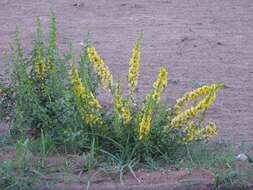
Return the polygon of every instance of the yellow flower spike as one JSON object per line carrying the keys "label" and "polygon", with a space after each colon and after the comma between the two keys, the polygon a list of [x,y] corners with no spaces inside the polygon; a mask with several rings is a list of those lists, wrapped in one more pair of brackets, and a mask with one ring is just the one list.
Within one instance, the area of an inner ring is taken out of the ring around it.
{"label": "yellow flower spike", "polygon": [[194,101],[203,96],[205,96],[211,93],[211,91],[215,90],[219,88],[219,85],[213,84],[215,85],[209,86],[206,85],[199,88],[190,92],[185,93],[184,96],[178,99],[176,104],[175,106],[176,114],[179,114],[181,110],[189,104],[189,102],[190,102]]}
{"label": "yellow flower spike", "polygon": [[35,75],[37,79],[41,81],[45,79],[46,74],[47,70],[46,61],[44,57],[43,48],[44,47],[40,46],[37,45],[35,49],[34,60],[33,59],[34,67]]}
{"label": "yellow flower spike", "polygon": [[100,78],[101,82],[101,85],[106,89],[111,90],[112,85],[113,81],[113,79],[108,67],[106,66],[104,62],[101,58],[96,51],[97,50],[93,47],[88,47],[87,50],[88,57],[91,63],[92,63],[95,70]]}
{"label": "yellow flower spike", "polygon": [[149,134],[150,132],[151,122],[151,118],[152,114],[151,110],[149,110],[145,113],[144,114],[141,121],[139,129],[139,140],[143,141]]}
{"label": "yellow flower spike", "polygon": [[132,99],[134,98],[134,94],[137,87],[138,81],[139,70],[140,64],[141,51],[140,48],[141,48],[140,39],[138,39],[135,44],[132,50],[132,56],[129,62],[128,80],[128,82],[129,94]]}
{"label": "yellow flower spike", "polygon": [[153,85],[153,89],[151,93],[146,96],[146,103],[143,109],[144,113],[139,127],[139,139],[142,140],[149,135],[150,131],[152,116],[153,111],[155,103],[159,103],[160,99],[161,96],[165,89],[167,85],[167,76],[168,74],[165,68],[161,68],[160,70],[157,78]]}
{"label": "yellow flower spike", "polygon": [[121,117],[119,118],[122,118],[124,124],[127,124],[131,119],[131,114],[128,106],[124,104],[123,100],[122,95],[121,89],[119,83],[116,83],[114,91],[114,105],[116,113]]}
{"label": "yellow flower spike", "polygon": [[[185,93],[187,94],[182,98],[177,101],[176,109],[176,117],[173,118],[171,122],[172,127],[176,128],[180,128],[190,120],[196,117],[202,110],[206,110],[207,109],[214,103],[216,99],[216,95],[217,91],[224,87],[221,85],[217,84],[219,85],[213,85],[208,87],[206,86],[198,89],[189,93]],[[184,111],[185,112],[180,112],[180,111],[184,105],[185,106],[191,101],[199,97],[204,95],[202,94],[207,94],[207,96],[195,106],[191,107],[191,108]]]}
{"label": "yellow flower spike", "polygon": [[130,123],[128,122],[132,119],[131,114],[131,113],[128,107],[124,107],[122,110],[122,116],[124,125],[125,124]]}
{"label": "yellow flower spike", "polygon": [[193,122],[190,122],[187,127],[186,127],[184,131],[185,131],[186,135],[182,140],[183,145],[184,144],[187,144],[192,141],[195,140],[197,140],[199,137],[199,131],[197,127],[195,126]]}
{"label": "yellow flower spike", "polygon": [[97,110],[101,109],[102,108],[99,102],[95,97],[92,92],[90,92],[87,97],[89,106]]}
{"label": "yellow flower spike", "polygon": [[101,106],[98,101],[94,96],[92,93],[93,92],[88,92],[84,87],[82,83],[81,78],[79,76],[78,70],[76,68],[73,64],[71,65],[72,69],[72,82],[74,86],[76,95],[79,98],[84,101],[87,101],[87,103],[90,107],[95,109],[98,110],[102,107]]}
{"label": "yellow flower spike", "polygon": [[218,131],[218,129],[215,123],[211,122],[209,122],[207,126],[200,131],[200,134],[203,139],[209,140],[215,136],[217,135]]}
{"label": "yellow flower spike", "polygon": [[82,84],[81,77],[80,79],[78,71],[74,65],[75,64],[71,64],[71,71],[72,83],[74,86],[76,96],[81,99],[83,97],[84,93],[84,86]]}
{"label": "yellow flower spike", "polygon": [[35,64],[35,71],[37,79],[42,80],[46,79],[45,78],[46,70],[46,65],[44,61],[42,59],[38,58],[37,62]]}
{"label": "yellow flower spike", "polygon": [[42,41],[43,36],[42,33],[41,27],[40,20],[41,19],[37,18],[36,23],[36,33],[35,42],[33,50],[33,57],[32,55],[33,60],[32,60],[34,68],[35,76],[39,81],[43,81],[45,79],[47,70],[45,54],[44,53],[44,45]]}
{"label": "yellow flower spike", "polygon": [[159,72],[158,78],[157,79],[153,85],[153,90],[154,88],[153,95],[152,94],[153,98],[156,102],[157,102],[161,101],[160,100],[161,95],[165,89],[167,85],[167,78],[168,74],[165,68],[161,68]]}
{"label": "yellow flower spike", "polygon": [[[95,113],[99,111],[101,107],[98,101],[91,92],[87,91],[83,85],[77,69],[74,65],[75,64],[71,64],[71,73],[72,83],[74,87],[74,89],[75,95],[79,103],[78,107],[79,111],[82,115],[82,118],[85,123],[90,125],[101,124],[102,122],[100,117],[95,114]],[[86,107],[86,109],[83,108]]]}

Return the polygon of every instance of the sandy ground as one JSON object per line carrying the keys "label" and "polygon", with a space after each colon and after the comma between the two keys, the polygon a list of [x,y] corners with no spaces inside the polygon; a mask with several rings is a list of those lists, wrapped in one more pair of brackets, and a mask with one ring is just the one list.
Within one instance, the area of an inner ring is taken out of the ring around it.
{"label": "sandy ground", "polygon": [[[49,9],[54,10],[57,16],[59,25],[59,42],[61,49],[65,49],[71,39],[78,50],[86,32],[90,31],[93,43],[112,71],[115,77],[126,83],[126,77],[131,49],[139,31],[144,31],[142,62],[140,82],[140,93],[143,94],[149,90],[158,70],[162,66],[168,68],[170,81],[177,81],[177,84],[171,82],[166,92],[165,97],[172,105],[183,92],[193,88],[195,84],[223,82],[229,87],[219,94],[217,104],[209,111],[209,118],[215,120],[220,128],[220,138],[234,142],[252,142],[253,132],[253,31],[253,0],[156,0],[152,1],[144,0],[71,0],[0,0],[0,53],[7,49],[14,36],[16,23],[21,27],[24,45],[27,51],[31,48],[31,37],[33,36],[35,16],[39,16],[46,27],[49,21]],[[0,63],[0,69],[4,69],[4,64]]]}

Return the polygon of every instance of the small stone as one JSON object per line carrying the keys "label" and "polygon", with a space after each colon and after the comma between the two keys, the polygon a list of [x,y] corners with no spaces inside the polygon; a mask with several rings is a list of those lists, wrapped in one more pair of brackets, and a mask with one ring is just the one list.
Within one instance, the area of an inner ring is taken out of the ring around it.
{"label": "small stone", "polygon": [[248,156],[242,153],[240,153],[240,154],[236,156],[236,160],[243,161],[244,161],[248,160]]}

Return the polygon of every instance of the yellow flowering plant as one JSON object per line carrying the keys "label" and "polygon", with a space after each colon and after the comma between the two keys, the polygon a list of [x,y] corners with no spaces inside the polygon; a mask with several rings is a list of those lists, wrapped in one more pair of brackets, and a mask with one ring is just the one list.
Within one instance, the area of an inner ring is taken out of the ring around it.
{"label": "yellow flowering plant", "polygon": [[[190,92],[185,93],[183,97],[178,99],[177,102],[175,106],[175,110],[176,116],[172,119],[171,123],[171,127],[173,128],[180,129],[187,125],[187,127],[182,130],[186,131],[186,136],[183,140],[184,143],[187,143],[196,139],[202,139],[200,138],[209,139],[217,134],[217,128],[214,123],[209,123],[207,127],[206,128],[202,128],[202,124],[207,110],[212,106],[216,99],[218,91],[224,87],[224,85],[222,84],[215,84],[208,86],[204,86]],[[181,112],[182,109],[186,107],[189,103],[194,101],[198,99],[203,96],[205,96],[203,100],[202,100],[195,106],[193,106]],[[192,121],[196,120],[199,122],[198,126],[194,126],[196,125]],[[202,113],[201,118],[197,118],[202,111]]]}
{"label": "yellow flowering plant", "polygon": [[[57,49],[57,30],[55,17],[52,13],[48,42],[43,41],[42,32],[39,20],[37,22],[36,36],[31,57],[24,54],[20,41],[16,39],[16,46],[12,61],[15,66],[13,73],[13,80],[8,88],[12,90],[8,94],[12,102],[11,111],[12,134],[29,134],[32,130],[39,137],[42,130],[51,137],[56,145],[69,151],[79,152],[86,151],[93,143],[97,154],[108,153],[125,161],[140,160],[147,163],[147,157],[157,158],[166,154],[172,156],[179,149],[189,143],[202,140],[206,141],[211,139],[218,133],[218,129],[214,122],[205,123],[204,120],[208,110],[214,103],[220,90],[224,88],[222,84],[206,85],[186,93],[179,99],[173,109],[162,100],[162,96],[168,84],[168,73],[166,68],[160,68],[157,77],[152,86],[151,90],[142,102],[135,100],[139,95],[137,90],[140,68],[141,46],[140,38],[138,38],[133,47],[128,72],[126,70],[127,83],[125,88],[118,82],[114,83],[112,74],[109,68],[91,43],[84,46],[80,59],[76,59],[72,50],[63,55]],[[1,89],[5,89],[4,85],[0,90],[0,108],[6,108],[6,98]],[[109,101],[103,95],[104,91],[100,91],[94,83],[96,76],[101,87],[106,88]]]}

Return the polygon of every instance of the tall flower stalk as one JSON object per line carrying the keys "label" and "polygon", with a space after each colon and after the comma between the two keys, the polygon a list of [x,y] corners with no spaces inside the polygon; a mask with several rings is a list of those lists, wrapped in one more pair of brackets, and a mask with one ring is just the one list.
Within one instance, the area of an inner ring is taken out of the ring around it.
{"label": "tall flower stalk", "polygon": [[153,111],[151,104],[152,104],[151,101],[153,100],[148,100],[150,101],[144,111],[144,113],[141,120],[139,128],[139,140],[143,141],[149,134],[150,132],[151,123]]}
{"label": "tall flower stalk", "polygon": [[100,79],[102,85],[105,89],[110,90],[111,90],[113,83],[113,79],[108,67],[107,66],[99,55],[94,47],[87,47],[87,51],[88,57],[90,61],[93,65],[94,69],[97,73]]}
{"label": "tall flower stalk", "polygon": [[44,81],[46,76],[47,67],[46,65],[45,54],[44,49],[43,36],[41,28],[41,26],[39,18],[37,18],[36,23],[37,21],[36,32],[36,37],[34,45],[33,59],[33,63],[36,77],[39,81]]}
{"label": "tall flower stalk", "polygon": [[214,90],[218,90],[218,89],[222,88],[223,85],[219,84],[213,84],[215,85],[208,86],[206,85],[199,88],[195,90],[185,93],[182,97],[178,99],[176,104],[175,107],[176,114],[179,114],[181,110],[189,104],[189,103],[194,101],[200,98],[201,97],[205,96],[209,94]]}
{"label": "tall flower stalk", "polygon": [[143,140],[149,135],[151,126],[152,117],[154,109],[155,104],[160,102],[160,98],[165,89],[167,85],[167,72],[165,68],[161,68],[158,75],[157,79],[154,83],[152,92],[146,97],[146,103],[144,106],[144,111],[139,127],[139,138],[141,141]]}
{"label": "tall flower stalk", "polygon": [[132,101],[134,100],[135,92],[137,88],[138,82],[139,70],[140,66],[141,48],[141,41],[140,43],[141,38],[139,38],[135,43],[133,48],[132,50],[132,54],[131,58],[129,62],[128,80],[128,82],[129,96]]}
{"label": "tall flower stalk", "polygon": [[128,105],[126,101],[123,100],[122,93],[119,83],[116,83],[114,90],[114,110],[117,115],[123,122],[125,124],[129,123],[132,117],[131,118],[131,113]]}
{"label": "tall flower stalk", "polygon": [[[208,87],[205,86],[191,92],[186,93],[183,97],[178,100],[176,105],[175,107],[177,116],[172,119],[171,123],[172,127],[176,128],[180,128],[194,118],[196,118],[201,111],[206,110],[214,103],[216,99],[217,93],[223,87],[222,83],[217,85],[216,84]],[[179,111],[184,108],[190,101],[197,100],[195,99],[205,94],[207,94],[205,98],[198,103],[197,105],[190,108],[182,112]]]}
{"label": "tall flower stalk", "polygon": [[153,99],[157,102],[161,101],[160,100],[160,98],[168,83],[167,78],[168,78],[168,74],[165,68],[161,68],[159,72],[159,75],[156,82],[153,85],[153,95],[152,93]]}
{"label": "tall flower stalk", "polygon": [[49,35],[48,46],[48,53],[47,62],[47,66],[49,70],[49,71],[53,70],[55,66],[54,66],[56,58],[57,48],[57,27],[56,18],[54,14],[55,13],[51,13],[51,19]]}

